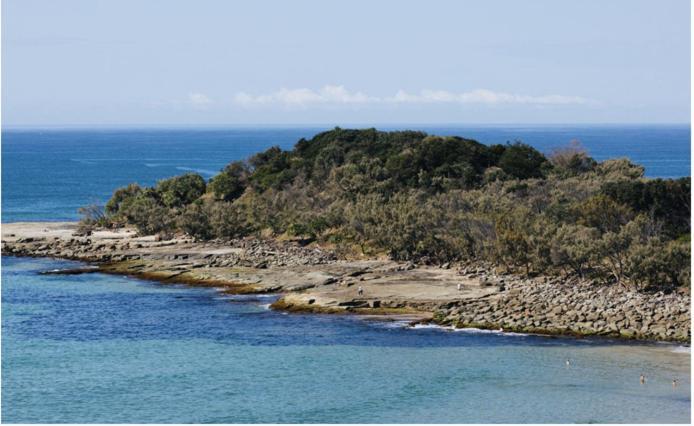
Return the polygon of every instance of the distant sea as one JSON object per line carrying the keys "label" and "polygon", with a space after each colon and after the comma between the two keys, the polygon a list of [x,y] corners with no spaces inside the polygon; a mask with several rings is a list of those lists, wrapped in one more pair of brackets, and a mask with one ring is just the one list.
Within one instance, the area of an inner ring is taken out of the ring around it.
{"label": "distant sea", "polygon": [[[2,222],[54,220],[78,220],[77,208],[92,203],[105,204],[115,188],[133,182],[150,186],[160,179],[191,171],[210,178],[230,161],[242,159],[274,145],[289,149],[301,138],[308,138],[329,128],[308,128],[160,129],[100,130],[2,130]],[[647,176],[670,178],[690,175],[690,126],[562,126],[514,126],[455,127],[405,126],[400,128],[423,130],[430,134],[463,136],[487,144],[523,141],[546,153],[577,140],[598,160],[625,157],[645,166]],[[376,127],[385,130],[394,130],[392,126]]]}
{"label": "distant sea", "polygon": [[[67,275],[39,275],[41,271],[80,265],[67,260],[2,257],[2,423],[525,423],[689,423],[691,419],[690,348],[671,344],[648,344],[600,339],[576,339],[430,327],[407,328],[405,324],[370,321],[354,316],[289,314],[268,309],[276,295],[223,295],[212,289],[160,284],[126,277],[101,274]],[[192,170],[210,178],[229,161],[243,158],[275,144],[288,149],[301,137],[309,137],[323,129],[237,129],[229,130],[9,131],[2,132],[2,221],[74,220],[77,207],[93,202],[105,203],[114,188],[134,181],[148,186],[163,178]],[[520,139],[544,151],[578,138],[597,159],[625,156],[645,165],[649,176],[671,177],[689,175],[689,127],[664,127],[424,128],[429,133],[467,136],[489,144]],[[646,385],[639,385],[639,374],[646,374]],[[675,377],[681,382],[675,389],[671,384]]]}

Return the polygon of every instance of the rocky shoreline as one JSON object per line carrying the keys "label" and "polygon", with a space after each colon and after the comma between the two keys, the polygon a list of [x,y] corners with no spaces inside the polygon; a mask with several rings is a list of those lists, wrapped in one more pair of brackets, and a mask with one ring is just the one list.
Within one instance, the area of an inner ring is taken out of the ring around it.
{"label": "rocky shoreline", "polygon": [[155,236],[140,237],[130,229],[96,231],[89,236],[79,235],[76,224],[71,222],[2,224],[2,255],[49,257],[85,261],[94,266],[75,270],[47,271],[47,273],[88,273],[94,271],[134,276],[163,282],[216,287],[228,293],[280,293],[281,297],[272,307],[292,311],[380,315],[389,314],[407,315],[413,319],[446,325],[538,333],[584,336],[593,335],[647,340],[691,342],[691,301],[689,293],[643,294],[627,288],[546,277],[530,279],[509,275],[498,275],[483,267],[434,267],[395,262],[387,259],[339,260],[331,251],[290,241],[246,239],[227,241],[197,242],[187,237],[160,242]]}

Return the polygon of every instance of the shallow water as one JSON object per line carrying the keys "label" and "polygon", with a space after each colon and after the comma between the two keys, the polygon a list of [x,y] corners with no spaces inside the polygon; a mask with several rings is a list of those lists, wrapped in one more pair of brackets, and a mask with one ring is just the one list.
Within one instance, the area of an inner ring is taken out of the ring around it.
{"label": "shallow water", "polygon": [[[111,275],[41,276],[36,272],[66,266],[72,262],[43,259],[2,258],[2,421],[7,422],[418,422],[611,422],[690,422],[690,354],[687,348],[662,344],[627,344],[604,340],[581,340],[471,331],[460,332],[428,327],[404,328],[402,324],[367,321],[356,317],[288,314],[266,309],[271,297],[223,296],[212,289],[171,286]],[[642,371],[649,378],[645,386],[638,383]],[[676,389],[670,385],[674,376],[682,382]]]}
{"label": "shallow water", "polygon": [[[32,220],[77,220],[77,208],[92,203],[105,204],[115,188],[133,182],[150,186],[160,179],[190,171],[199,173],[206,178],[213,176],[230,161],[242,159],[276,144],[288,150],[302,137],[308,138],[328,128],[238,128],[234,129],[82,130],[2,130],[2,222]],[[432,134],[465,136],[489,144],[521,140],[546,153],[557,147],[566,146],[571,140],[579,139],[596,160],[625,157],[645,166],[647,175],[653,177],[669,177],[690,176],[690,126],[528,126],[443,127],[409,125],[404,128],[420,129]],[[382,130],[395,129],[387,126]]]}

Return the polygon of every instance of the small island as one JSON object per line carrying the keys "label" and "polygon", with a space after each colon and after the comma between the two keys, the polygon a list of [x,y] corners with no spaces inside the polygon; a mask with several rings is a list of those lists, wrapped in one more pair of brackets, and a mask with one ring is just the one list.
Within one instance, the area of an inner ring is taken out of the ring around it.
{"label": "small island", "polygon": [[441,137],[413,131],[350,130],[337,128],[300,141],[288,152],[275,146],[244,161],[232,162],[208,182],[202,176],[190,173],[163,180],[151,188],[133,184],[116,190],[105,206],[85,206],[81,223],[4,223],[2,233],[3,253],[21,256],[48,256],[90,262],[98,267],[51,271],[46,273],[88,273],[96,271],[130,275],[164,282],[216,287],[231,293],[280,293],[273,308],[305,312],[391,315],[456,327],[472,327],[547,334],[594,335],[639,339],[690,342],[690,179],[645,179],[643,167],[622,158],[596,162],[577,143],[545,155],[521,142],[490,146],[460,137]]}

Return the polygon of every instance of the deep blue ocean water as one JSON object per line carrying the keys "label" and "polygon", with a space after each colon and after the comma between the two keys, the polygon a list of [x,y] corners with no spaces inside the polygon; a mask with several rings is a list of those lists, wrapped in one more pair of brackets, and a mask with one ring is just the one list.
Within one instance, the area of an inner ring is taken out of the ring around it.
{"label": "deep blue ocean water", "polygon": [[[690,354],[677,346],[624,344],[603,340],[583,340],[475,332],[446,331],[431,328],[405,329],[402,325],[367,321],[356,317],[288,314],[266,309],[271,297],[223,296],[211,289],[169,286],[123,277],[98,274],[75,276],[40,276],[37,272],[73,264],[65,261],[2,258],[2,422],[178,422],[211,422],[412,423],[447,422],[461,423],[514,422],[688,422],[690,418]],[[641,372],[647,375],[647,385],[638,384]],[[678,388],[670,386],[674,377],[682,381]]]}
{"label": "deep blue ocean water", "polygon": [[[427,328],[409,329],[397,323],[370,322],[356,317],[289,314],[268,310],[271,297],[223,296],[213,290],[166,285],[110,275],[46,276],[37,272],[74,264],[66,261],[2,257],[2,422],[230,422],[458,422],[690,422],[690,349],[668,344],[637,344],[604,340],[585,340]],[[319,129],[240,129],[230,130],[70,131],[2,131],[2,221],[77,219],[76,207],[92,202],[105,202],[114,187],[136,181],[147,186],[159,179],[192,170],[209,177],[226,164],[273,145],[289,148],[301,137],[309,137]],[[650,176],[689,176],[689,127],[509,128],[425,128],[431,134],[458,134],[491,143],[520,139],[546,151],[579,138],[597,159],[625,156],[645,165]],[[648,375],[645,387],[638,383],[640,373]],[[675,389],[670,384],[674,377],[682,383]]]}
{"label": "deep blue ocean water", "polygon": [[[126,130],[2,130],[2,222],[28,220],[77,220],[77,208],[92,203],[105,203],[115,188],[133,182],[150,186],[160,179],[190,171],[197,172],[209,179],[230,161],[242,159],[274,145],[289,149],[302,137],[308,138],[327,128],[301,128],[267,129]],[[408,126],[432,134],[464,136],[489,144],[520,140],[548,153],[554,148],[565,146],[574,139],[579,140],[596,160],[621,157],[627,157],[646,167],[646,175],[654,177],[690,176],[690,126],[596,126],[565,127],[561,126],[537,127],[447,127]]]}

